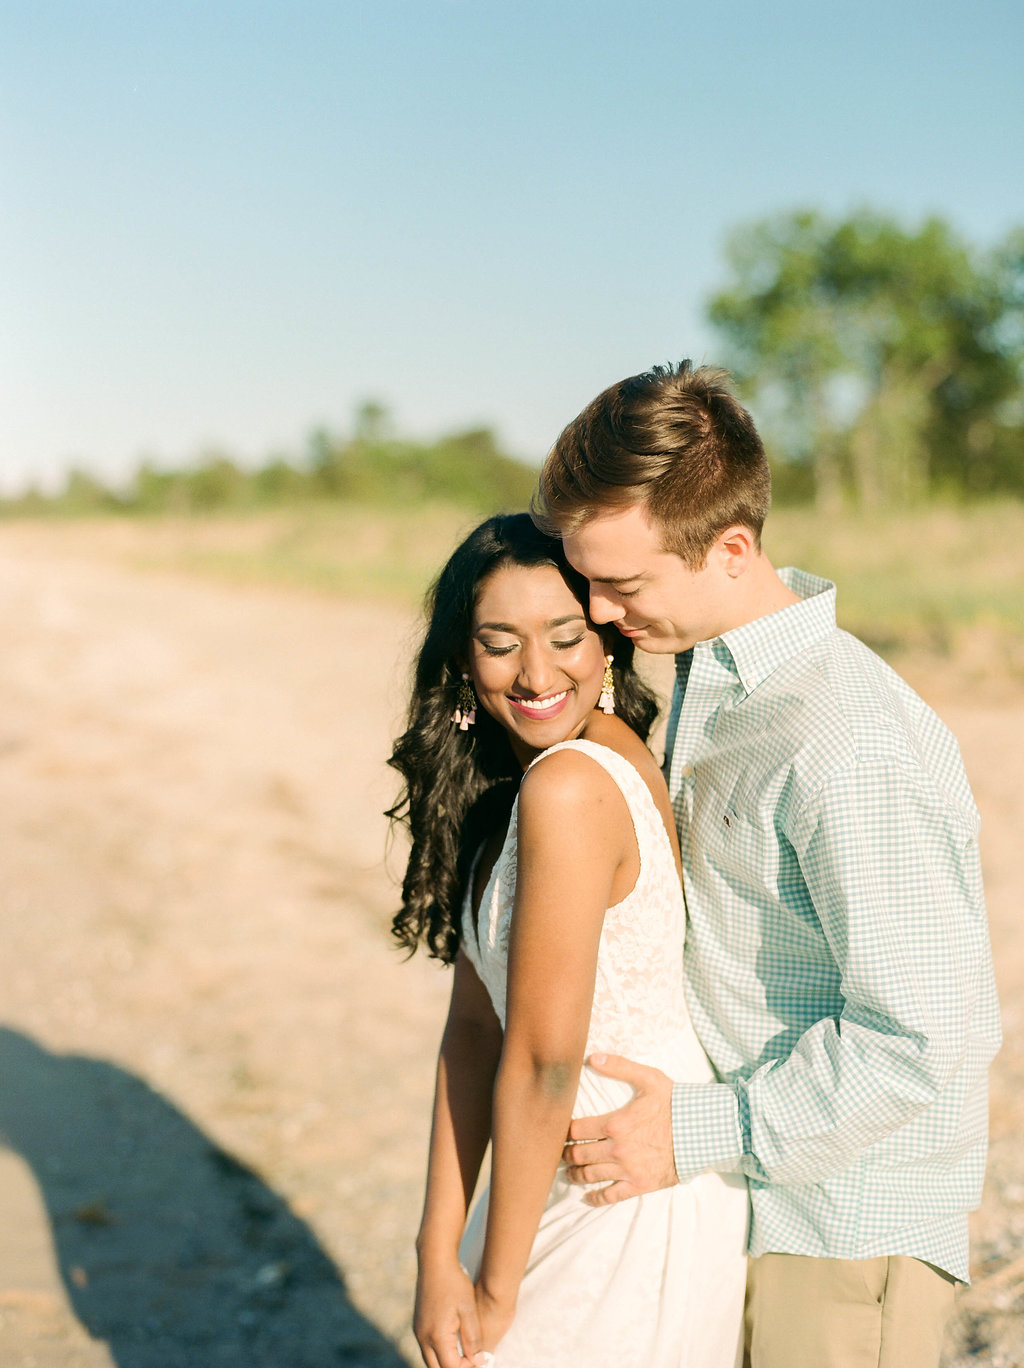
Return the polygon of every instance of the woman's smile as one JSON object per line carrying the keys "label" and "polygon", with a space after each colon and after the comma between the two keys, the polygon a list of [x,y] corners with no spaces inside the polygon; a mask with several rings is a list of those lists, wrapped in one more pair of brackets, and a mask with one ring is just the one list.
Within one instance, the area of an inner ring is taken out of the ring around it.
{"label": "woman's smile", "polygon": [[559,692],[540,698],[527,698],[510,694],[506,695],[513,707],[525,716],[535,718],[548,718],[558,715],[570,694],[570,689],[565,689]]}

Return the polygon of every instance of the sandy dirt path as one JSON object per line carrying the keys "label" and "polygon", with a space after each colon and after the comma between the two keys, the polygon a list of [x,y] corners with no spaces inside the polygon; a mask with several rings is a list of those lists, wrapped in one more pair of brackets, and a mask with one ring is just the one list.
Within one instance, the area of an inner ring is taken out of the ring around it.
{"label": "sandy dirt path", "polygon": [[[421,959],[404,964],[388,948],[384,926],[395,896],[381,861],[392,779],[382,763],[400,710],[412,622],[398,610],[127,569],[113,559],[71,552],[57,534],[13,526],[0,530],[0,918],[5,959],[0,988],[0,1291],[0,1368],[325,1368],[332,1364],[396,1366],[415,1355],[408,1318],[433,1066],[448,986],[444,973]],[[965,1299],[951,1342],[950,1363],[1021,1363],[981,1344],[1008,1343],[1024,1276],[1011,1267],[1024,1239],[1024,1163],[1021,1158],[1024,1015],[1024,954],[1013,931],[1024,882],[1019,854],[1024,810],[1024,711],[1020,700],[983,707],[915,679],[959,734],[985,820],[985,861],[1008,1038],[995,1080],[993,1184],[975,1230],[980,1286]]]}

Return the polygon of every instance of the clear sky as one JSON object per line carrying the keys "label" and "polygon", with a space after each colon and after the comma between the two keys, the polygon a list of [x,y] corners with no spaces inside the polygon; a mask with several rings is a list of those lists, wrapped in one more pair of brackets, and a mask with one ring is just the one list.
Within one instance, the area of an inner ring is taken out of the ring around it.
{"label": "clear sky", "polygon": [[733,225],[801,205],[842,212],[867,203],[912,223],[936,211],[973,242],[987,246],[1024,218],[1024,9],[1019,0],[729,3],[698,6],[662,0],[38,0],[0,0],[0,485],[52,479],[74,461],[114,478],[147,454],[177,465],[216,444],[251,462],[278,448],[297,453],[317,423],[344,432],[360,399],[385,401],[402,431],[418,435],[487,422],[514,453],[538,459],[576,411],[604,385],[659,360],[716,357],[703,302],[723,280],[722,241]]}

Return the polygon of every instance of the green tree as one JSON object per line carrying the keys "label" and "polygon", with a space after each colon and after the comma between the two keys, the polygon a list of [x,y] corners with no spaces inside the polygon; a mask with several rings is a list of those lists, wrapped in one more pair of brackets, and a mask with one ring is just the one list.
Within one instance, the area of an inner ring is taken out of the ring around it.
{"label": "green tree", "polygon": [[349,477],[346,465],[346,451],[344,446],[326,427],[318,427],[311,432],[307,440],[305,464],[309,472],[314,492],[337,498],[348,493]]}
{"label": "green tree", "polygon": [[274,456],[254,473],[252,479],[254,496],[259,503],[271,506],[299,501],[310,496],[310,478],[293,464],[284,454]]}
{"label": "green tree", "polygon": [[332,497],[387,506],[428,501],[448,502],[482,511],[526,508],[537,472],[500,451],[494,432],[482,427],[445,435],[431,443],[395,436],[389,411],[380,402],[364,401],[355,414],[352,439],[345,444],[322,427],[308,437],[305,467],[316,492]]}
{"label": "green tree", "polygon": [[203,512],[244,505],[251,500],[252,484],[250,477],[244,472],[224,452],[212,451],[206,454],[195,467],[185,472],[184,481],[190,510]]}
{"label": "green tree", "polygon": [[1007,469],[1004,448],[1014,425],[1019,439],[1021,423],[1012,405],[1021,399],[1024,352],[1013,288],[1020,289],[1021,251],[1016,237],[988,257],[971,252],[942,220],[930,219],[911,232],[889,217],[865,210],[839,222],[806,210],[777,217],[738,230],[726,245],[731,282],[709,302],[709,316],[725,340],[726,358],[745,394],[763,409],[767,427],[789,459],[811,464],[818,509],[834,513],[846,489],[866,508],[913,503],[941,483],[959,492],[1022,485],[1024,472]]}
{"label": "green tree", "polygon": [[813,465],[817,502],[825,511],[833,511],[841,499],[840,474],[830,402],[831,385],[842,365],[835,294],[820,277],[818,266],[827,253],[829,226],[818,213],[808,212],[759,222],[735,232],[727,242],[726,257],[734,278],[730,286],[712,299],[708,314],[725,339],[728,363],[743,391],[751,398],[762,398],[790,459]]}
{"label": "green tree", "polygon": [[354,425],[354,441],[370,447],[384,445],[392,435],[392,425],[390,411],[382,402],[372,399],[366,399],[357,407]]}
{"label": "green tree", "polygon": [[141,462],[136,472],[127,500],[129,506],[142,513],[170,513],[181,514],[187,512],[189,507],[184,475],[179,471],[160,470],[152,460],[147,458]]}
{"label": "green tree", "polygon": [[424,454],[430,474],[425,491],[430,495],[464,503],[483,512],[526,509],[536,480],[536,471],[501,452],[491,428],[479,427],[444,436]]}
{"label": "green tree", "polygon": [[117,507],[117,501],[111,492],[101,481],[84,469],[76,467],[69,470],[63,492],[58,498],[57,503],[62,510],[75,515],[101,513]]}

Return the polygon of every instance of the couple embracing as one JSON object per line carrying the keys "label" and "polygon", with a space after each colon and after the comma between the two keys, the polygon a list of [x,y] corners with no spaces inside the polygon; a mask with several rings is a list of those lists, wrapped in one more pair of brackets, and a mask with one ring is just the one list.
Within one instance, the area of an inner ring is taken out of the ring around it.
{"label": "couple embracing", "polygon": [[[953,737],[907,685],[864,645],[836,627],[834,585],[796,569],[776,571],[760,548],[770,481],[761,439],[719,372],[684,364],[635,376],[603,392],[562,433],[543,469],[532,513],[492,517],[456,549],[432,590],[406,730],[390,759],[405,781],[393,815],[413,838],[395,936],[454,965],[451,1005],[439,1056],[426,1202],[419,1237],[415,1330],[427,1368],[793,1368],[937,1368],[955,1284],[968,1279],[967,1214],[979,1201],[986,1149],[986,1071],[1000,1038],[977,848],[977,815]],[[664,775],[645,746],[658,703],[634,667],[634,649],[676,656]],[[470,1211],[487,1146],[492,1145],[489,1186]]]}

